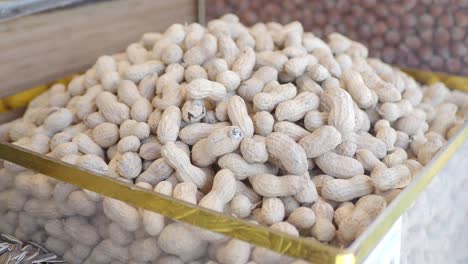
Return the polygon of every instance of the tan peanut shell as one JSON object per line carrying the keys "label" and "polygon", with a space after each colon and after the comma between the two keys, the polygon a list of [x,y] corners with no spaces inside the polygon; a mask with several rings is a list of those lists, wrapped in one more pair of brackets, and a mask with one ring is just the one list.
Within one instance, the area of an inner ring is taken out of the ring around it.
{"label": "tan peanut shell", "polygon": [[402,165],[396,165],[395,167],[389,168],[378,166],[373,168],[371,175],[372,180],[376,188],[383,191],[389,190],[395,188],[400,182],[406,180],[404,179],[411,178],[411,172],[406,166]]}
{"label": "tan peanut shell", "polygon": [[236,150],[239,146],[244,136],[240,128],[236,126],[229,126],[216,129],[206,138],[201,139],[193,146],[192,151],[192,160],[194,164],[199,166],[204,167],[208,166],[216,162],[216,158],[230,152]]}
{"label": "tan peanut shell", "polygon": [[267,91],[263,90],[263,92],[256,94],[253,98],[253,103],[255,108],[260,111],[271,111],[280,103],[291,99],[295,97],[297,92],[295,86],[290,83],[280,85],[272,85],[272,88]]}
{"label": "tan peanut shell", "polygon": [[254,130],[253,122],[248,114],[245,102],[240,96],[232,96],[228,101],[227,108],[227,112],[229,119],[233,125],[238,126],[243,132],[245,137],[249,137],[253,136]]}
{"label": "tan peanut shell", "polygon": [[273,130],[274,122],[275,122],[274,118],[269,112],[265,111],[260,111],[255,113],[255,114],[252,118],[254,125],[254,129],[255,133],[263,136],[267,136],[269,134],[274,131]]}
{"label": "tan peanut shell", "polygon": [[303,92],[298,94],[294,99],[280,103],[277,107],[275,111],[275,115],[278,121],[286,120],[295,122],[303,118],[307,112],[314,110],[318,107],[319,101],[318,97],[314,93],[308,92]]}
{"label": "tan peanut shell", "polygon": [[251,176],[262,174],[275,174],[279,171],[277,167],[267,163],[250,163],[245,160],[241,155],[234,153],[230,153],[223,156],[218,160],[218,165],[222,168],[231,170],[234,174],[237,180],[243,180]]}
{"label": "tan peanut shell", "polygon": [[297,142],[298,141],[304,137],[310,135],[310,132],[305,129],[301,126],[295,123],[287,121],[281,121],[275,123],[273,129],[274,132],[279,132],[284,134],[291,138],[295,141]]}
{"label": "tan peanut shell", "polygon": [[325,173],[332,176],[339,178],[345,179],[350,178],[357,175],[364,174],[364,170],[360,162],[355,159],[348,157],[339,155],[332,152],[328,152],[314,159],[318,167]]}
{"label": "tan peanut shell", "polygon": [[328,124],[328,117],[329,113],[328,112],[310,111],[305,115],[304,120],[304,127],[308,130],[312,132],[316,129]]}
{"label": "tan peanut shell", "polygon": [[216,101],[221,101],[226,95],[226,88],[222,84],[204,79],[198,78],[188,83],[187,90],[187,97],[194,100],[203,99],[207,98]]}
{"label": "tan peanut shell", "polygon": [[[266,146],[271,158],[278,162],[285,171],[294,175],[300,175],[306,172],[308,167],[307,162],[307,158],[305,153],[301,146],[296,143],[293,139],[282,133],[278,132],[274,132],[267,136],[266,141]],[[290,146],[286,149],[284,149],[284,146]]]}
{"label": "tan peanut shell", "polygon": [[332,126],[324,126],[315,130],[310,134],[302,138],[299,143],[305,151],[307,158],[315,158],[327,152],[332,150],[339,145],[342,141],[341,134],[337,129]]}
{"label": "tan peanut shell", "polygon": [[260,174],[253,176],[249,177],[249,180],[252,185],[253,189],[259,194],[265,197],[271,197],[290,196],[296,194],[304,188],[304,180],[299,176],[293,175],[277,176],[269,174]]}
{"label": "tan peanut shell", "polygon": [[237,91],[239,95],[243,98],[248,102],[251,102],[254,96],[262,91],[265,85],[270,82],[276,80],[278,76],[278,71],[274,68],[267,66],[259,68],[256,72],[255,71],[252,75],[248,80],[243,81]]}
{"label": "tan peanut shell", "polygon": [[373,184],[369,176],[362,175],[358,175],[348,179],[334,179],[326,181],[324,183],[321,190],[321,194],[323,198],[339,202],[344,202],[353,200],[353,199],[361,197],[365,195],[371,194],[373,190]]}
{"label": "tan peanut shell", "polygon": [[244,138],[241,143],[240,148],[241,153],[243,157],[247,162],[254,163],[264,163],[268,161],[268,152],[266,148],[265,138],[261,136],[255,135],[251,138]]}
{"label": "tan peanut shell", "polygon": [[157,132],[158,138],[161,143],[164,144],[168,142],[174,142],[177,138],[179,133],[181,118],[181,114],[180,109],[174,106],[170,106],[165,109],[162,115],[158,125]]}
{"label": "tan peanut shell", "polygon": [[206,187],[206,185],[210,183],[208,176],[204,171],[194,166],[190,163],[190,159],[188,155],[184,151],[179,148],[172,142],[168,142],[162,149],[161,153],[163,157],[169,165],[173,167],[177,172],[176,176],[180,181],[185,182],[192,182],[196,184],[198,188],[202,189]]}
{"label": "tan peanut shell", "polygon": [[234,174],[230,170],[224,169],[219,171],[214,177],[213,184],[210,192],[205,195],[199,202],[199,206],[221,212],[223,212],[224,208],[233,198],[236,192],[235,181]]}

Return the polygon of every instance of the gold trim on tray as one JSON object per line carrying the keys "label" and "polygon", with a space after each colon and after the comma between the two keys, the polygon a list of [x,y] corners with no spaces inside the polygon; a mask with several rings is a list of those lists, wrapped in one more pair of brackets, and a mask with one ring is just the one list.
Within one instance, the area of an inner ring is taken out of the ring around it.
{"label": "gold trim on tray", "polygon": [[[407,210],[433,178],[442,168],[468,138],[468,125],[466,122],[464,126],[439,153],[419,174],[413,181],[348,249],[342,249],[320,243],[306,238],[296,237],[274,231],[262,226],[253,224],[219,213],[199,207],[107,177],[84,170],[77,167],[8,143],[0,143],[0,158],[17,164],[52,177],[112,198],[118,199],[134,206],[139,207],[159,213],[167,217],[207,229],[291,256],[300,258],[317,263],[354,264],[363,260],[377,244],[400,216]],[[410,69],[402,69],[421,83],[430,83],[441,81],[451,88],[468,91],[468,78],[428,72]],[[27,100],[21,99],[22,103],[31,101],[33,97],[29,95]],[[71,78],[61,79],[62,83],[67,83]]]}

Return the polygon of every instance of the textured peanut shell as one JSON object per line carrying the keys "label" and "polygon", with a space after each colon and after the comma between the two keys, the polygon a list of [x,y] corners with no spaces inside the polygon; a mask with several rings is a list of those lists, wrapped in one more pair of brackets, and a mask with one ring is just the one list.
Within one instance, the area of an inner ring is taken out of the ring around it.
{"label": "textured peanut shell", "polygon": [[273,129],[274,132],[279,132],[284,134],[288,136],[297,142],[298,141],[306,136],[310,135],[310,132],[303,128],[303,127],[292,122],[286,121],[275,122]]}
{"label": "textured peanut shell", "polygon": [[278,51],[262,51],[264,52],[257,53],[256,56],[256,67],[258,68],[266,66],[269,66],[275,68],[279,73],[283,68],[284,64],[288,61],[288,57]]}
{"label": "textured peanut shell", "polygon": [[382,191],[390,190],[394,188],[402,181],[408,178],[411,179],[411,172],[406,166],[402,165],[397,165],[391,168],[376,167],[372,170],[371,177],[375,187]]}
{"label": "textured peanut shell", "polygon": [[132,179],[138,177],[142,169],[142,162],[140,156],[135,152],[128,152],[124,153],[118,158],[117,163],[118,163],[117,168],[119,174],[123,177]]}
{"label": "textured peanut shell", "polygon": [[394,149],[394,151],[387,155],[384,159],[384,163],[389,167],[393,167],[396,165],[402,164],[406,159],[407,161],[408,156],[405,150],[402,149],[397,147],[397,148]]}
{"label": "textured peanut shell", "polygon": [[359,72],[350,69],[344,71],[342,77],[343,82],[345,87],[352,97],[361,108],[367,108],[373,105],[373,100],[372,96],[371,91],[365,84]]}
{"label": "textured peanut shell", "polygon": [[331,126],[324,126],[315,130],[310,134],[302,138],[299,143],[305,151],[307,158],[315,158],[327,152],[332,150],[339,145],[342,141],[341,135],[337,129]]}
{"label": "textured peanut shell", "polygon": [[263,201],[259,216],[260,216],[262,222],[268,225],[269,225],[280,222],[284,219],[285,215],[285,209],[283,204],[281,200],[277,198],[265,198]]}
{"label": "textured peanut shell", "polygon": [[239,96],[232,96],[228,101],[227,108],[227,112],[229,119],[234,126],[238,126],[243,132],[245,137],[251,137],[254,132],[254,128],[252,120],[248,114],[246,105],[243,99]]}
{"label": "textured peanut shell", "polygon": [[140,182],[140,181],[149,183],[154,186],[155,185],[161,181],[162,181],[168,178],[174,171],[172,167],[162,158],[159,158],[152,162],[150,166],[137,177],[136,182]]}
{"label": "textured peanut shell", "polygon": [[265,163],[268,159],[268,153],[266,148],[265,139],[266,138],[256,135],[255,135],[251,138],[244,138],[241,143],[240,148],[241,153],[243,157],[247,162],[254,163]]}
{"label": "textured peanut shell", "polygon": [[93,140],[100,146],[104,148],[107,148],[117,143],[117,142],[119,138],[119,131],[118,127],[114,124],[106,122],[96,126],[93,130],[92,135],[93,133]]}
{"label": "textured peanut shell", "polygon": [[360,133],[356,135],[353,139],[353,140],[357,145],[358,149],[367,149],[371,151],[376,157],[380,159],[384,158],[387,153],[387,148],[385,143],[381,140],[377,138],[366,132],[360,132]]}
{"label": "textured peanut shell", "polygon": [[281,85],[276,85],[267,91],[263,90],[263,92],[256,94],[253,98],[253,103],[255,108],[260,111],[271,111],[280,103],[291,99],[295,97],[297,93],[296,88],[292,83],[288,83]]}
{"label": "textured peanut shell", "polygon": [[346,180],[342,179],[335,179],[326,181],[323,186],[321,190],[322,197],[326,199],[341,202],[349,201],[363,196],[372,193],[373,189],[373,185],[370,177],[363,175],[358,175]]}
{"label": "textured peanut shell", "polygon": [[273,126],[275,122],[274,118],[269,112],[265,111],[258,111],[260,112],[256,112],[252,119],[253,120],[255,133],[259,135],[266,136],[272,132],[273,130]]}
{"label": "textured peanut shell", "polygon": [[236,193],[236,190],[234,174],[230,170],[225,169],[218,171],[214,178],[212,186],[210,192],[205,195],[199,202],[199,206],[220,212],[223,212],[224,208],[233,198]]}
{"label": "textured peanut shell", "polygon": [[301,175],[307,171],[308,164],[306,155],[304,151],[300,145],[296,143],[293,139],[282,133],[278,132],[274,132],[267,136],[266,141],[267,149],[269,153],[271,158],[279,162],[284,169],[289,173],[296,175]]}
{"label": "textured peanut shell", "polygon": [[195,183],[191,182],[181,182],[176,185],[172,194],[173,197],[180,200],[193,204],[197,204],[197,187]]}
{"label": "textured peanut shell", "polygon": [[315,162],[318,167],[325,173],[334,177],[339,178],[345,179],[350,178],[357,175],[364,174],[364,170],[360,162],[352,158],[344,156],[341,156],[332,152],[328,152],[316,158],[315,157]]}
{"label": "textured peanut shell", "polygon": [[308,130],[312,132],[316,129],[321,127],[327,124],[328,122],[328,117],[329,113],[325,112],[314,111],[310,111],[305,115],[304,120],[304,127]]}
{"label": "textured peanut shell", "polygon": [[253,176],[249,177],[249,180],[252,185],[253,189],[259,194],[265,197],[273,197],[290,196],[296,194],[304,188],[304,179],[299,176],[293,175],[277,176],[269,174],[260,174]]}
{"label": "textured peanut shell", "polygon": [[296,227],[302,229],[308,229],[312,227],[315,223],[316,218],[315,214],[311,208],[305,207],[299,207],[295,209],[294,209],[287,219],[287,221]]}
{"label": "textured peanut shell", "polygon": [[314,110],[318,107],[319,101],[318,97],[314,93],[308,92],[303,92],[298,94],[294,99],[280,103],[276,108],[275,115],[278,121],[288,120],[294,122],[304,118],[305,114],[310,111]]}
{"label": "textured peanut shell", "polygon": [[263,163],[250,163],[246,161],[242,156],[236,153],[230,153],[221,157],[218,161],[218,165],[222,168],[231,170],[235,175],[236,179],[241,180],[245,179],[248,177],[253,176],[259,174],[275,174],[278,172],[278,168],[270,164],[266,163],[262,164]]}
{"label": "textured peanut shell", "polygon": [[229,204],[229,210],[231,214],[239,218],[245,218],[249,216],[251,212],[253,206],[251,202],[247,196],[240,194],[236,194]]}
{"label": "textured peanut shell", "polygon": [[260,93],[266,84],[277,79],[278,75],[277,70],[271,67],[266,66],[260,68],[255,72],[252,75],[248,80],[243,81],[237,91],[237,92],[242,98],[248,102],[251,102],[253,98],[256,94]]}
{"label": "textured peanut shell", "polygon": [[295,196],[294,194],[294,199],[301,203],[311,203],[317,200],[318,196],[317,189],[314,182],[311,179],[309,172],[307,172],[299,176],[304,179],[305,182],[303,187],[301,191],[299,191]]}
{"label": "textured peanut shell", "polygon": [[243,138],[243,134],[239,127],[235,126],[229,126],[216,129],[206,138],[202,139],[195,144],[192,149],[192,159],[194,164],[198,166],[205,167],[210,165],[216,162],[216,158],[225,154],[232,152],[238,148]]}
{"label": "textured peanut shell", "polygon": [[121,201],[110,198],[104,198],[103,202],[103,206],[104,212],[108,218],[119,224],[123,229],[130,231],[134,231],[138,229],[140,225],[140,219],[139,215],[138,210],[131,206]]}
{"label": "textured peanut shell", "polygon": [[194,166],[190,163],[190,159],[188,155],[184,151],[179,148],[172,142],[168,142],[162,149],[161,153],[164,158],[168,164],[174,168],[177,172],[176,176],[180,181],[185,182],[194,182],[197,186],[197,187],[202,189],[206,187],[206,185],[210,183],[208,176],[204,171]]}
{"label": "textured peanut shell", "polygon": [[186,122],[189,123],[195,123],[200,121],[206,114],[206,108],[203,100],[190,100],[185,102],[181,110],[182,119]]}
{"label": "textured peanut shell", "polygon": [[231,264],[240,263],[247,263],[249,259],[251,250],[251,246],[246,242],[236,239],[232,239],[216,251],[216,259],[221,263]]}
{"label": "textured peanut shell", "polygon": [[163,144],[169,142],[173,142],[177,139],[179,132],[181,120],[181,114],[180,109],[174,106],[169,106],[164,111],[162,115],[158,125],[157,132],[158,140]]}
{"label": "textured peanut shell", "polygon": [[345,203],[341,203],[335,211],[334,218],[334,222],[338,227],[340,224],[343,220],[351,215],[353,211],[355,206],[354,205],[352,202],[343,202]]}
{"label": "textured peanut shell", "polygon": [[374,154],[370,151],[366,149],[361,149],[356,151],[356,159],[362,164],[363,168],[367,171],[371,171],[373,170],[375,166],[379,165],[380,166],[386,166],[377,158],[376,158]]}
{"label": "textured peanut shell", "polygon": [[222,84],[204,79],[198,78],[188,83],[186,96],[191,99],[198,100],[207,98],[216,101],[220,101],[225,98],[226,94],[226,88]]}

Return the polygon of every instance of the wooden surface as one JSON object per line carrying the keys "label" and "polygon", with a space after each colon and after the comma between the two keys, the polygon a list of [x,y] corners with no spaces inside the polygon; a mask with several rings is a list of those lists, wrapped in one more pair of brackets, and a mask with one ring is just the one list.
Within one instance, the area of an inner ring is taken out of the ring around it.
{"label": "wooden surface", "polygon": [[60,9],[28,16],[0,23],[0,98],[4,97],[41,84],[47,83],[65,76],[82,71],[93,64],[99,55],[123,51],[127,45],[139,39],[142,33],[153,31],[161,31],[174,23],[192,22],[196,20],[197,4],[195,0],[113,0],[84,5],[68,9]]}

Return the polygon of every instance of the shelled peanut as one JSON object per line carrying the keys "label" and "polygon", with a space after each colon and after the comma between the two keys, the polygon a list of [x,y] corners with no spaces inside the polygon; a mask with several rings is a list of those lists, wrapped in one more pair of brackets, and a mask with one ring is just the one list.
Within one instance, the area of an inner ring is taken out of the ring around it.
{"label": "shelled peanut", "polygon": [[[226,15],[203,26],[173,24],[165,33],[148,33],[127,48],[125,53],[101,56],[87,72],[74,78],[67,87],[57,86],[32,101],[23,117],[1,126],[2,138],[20,146],[100,174],[209,209],[268,226],[275,230],[315,239],[325,243],[347,245],[364,230],[389,201],[387,193],[396,192],[407,186],[420,169],[431,160],[467,118],[468,95],[451,91],[441,83],[423,87],[399,70],[367,56],[367,48],[335,32],[325,41],[307,32],[296,22],[283,26],[275,23],[259,24],[251,28],[244,27],[234,15]],[[155,262],[163,258],[169,263],[171,255],[177,255],[178,263],[196,260],[214,250],[213,259],[222,263],[241,263],[232,255],[231,248],[240,248],[242,264],[249,260],[250,247],[237,240],[228,241],[220,235],[166,219],[157,213],[138,209],[123,202],[47,178],[5,161],[0,174],[0,212],[13,218],[19,214],[27,225],[16,225],[14,221],[0,220],[0,231],[28,238],[38,226],[45,229],[49,248],[61,254],[91,263],[128,262]],[[255,249],[252,258],[260,264],[261,259],[279,261],[281,256]],[[140,247],[158,248],[157,252],[145,255],[136,253]],[[74,246],[72,251],[66,251],[66,243]],[[347,230],[347,226],[357,226],[359,230]],[[211,243],[223,244],[215,250]]]}

